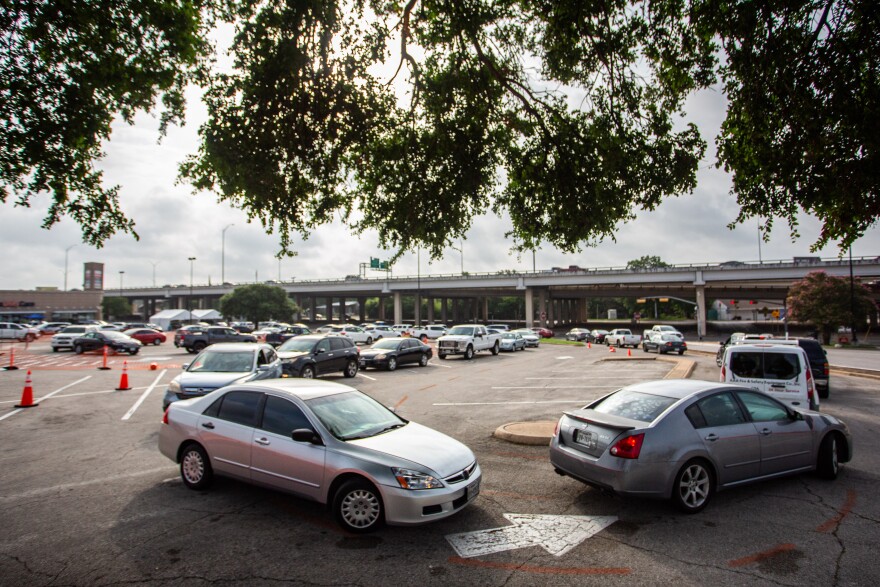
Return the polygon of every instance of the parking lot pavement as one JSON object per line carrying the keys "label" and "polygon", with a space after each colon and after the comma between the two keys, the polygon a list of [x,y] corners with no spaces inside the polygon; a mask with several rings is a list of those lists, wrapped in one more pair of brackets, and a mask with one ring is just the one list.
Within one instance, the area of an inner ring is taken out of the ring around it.
{"label": "parking lot pavement", "polygon": [[[52,394],[35,408],[18,412],[11,406],[20,398],[26,371],[0,372],[0,435],[4,449],[0,462],[0,505],[4,530],[0,537],[0,575],[8,585],[206,584],[216,582],[251,585],[286,582],[296,584],[384,585],[402,575],[415,584],[478,585],[649,585],[675,583],[683,585],[798,585],[875,584],[880,578],[874,545],[880,542],[880,503],[875,498],[880,458],[871,448],[880,404],[871,382],[842,376],[822,410],[847,420],[856,441],[856,457],[833,483],[807,475],[722,492],[704,512],[691,516],[678,515],[668,503],[615,498],[553,473],[545,447],[510,444],[491,436],[497,425],[512,421],[545,421],[629,382],[663,377],[673,365],[662,361],[606,361],[608,351],[546,345],[513,355],[479,355],[470,361],[456,358],[389,372],[369,371],[351,380],[335,375],[326,379],[355,385],[408,418],[454,436],[475,451],[484,473],[481,494],[470,507],[447,519],[419,527],[390,527],[363,537],[341,532],[324,506],[223,478],[208,491],[190,491],[182,485],[176,465],[159,454],[156,446],[164,388],[176,369],[133,369],[129,374],[132,391],[115,391],[122,373],[116,364],[107,372],[88,365],[71,369],[37,368],[32,371],[35,399]],[[187,353],[172,348],[146,348],[138,358],[168,357],[168,364],[187,362]],[[699,358],[696,376],[718,377],[713,359]],[[489,545],[477,555],[461,544]],[[502,535],[510,547],[498,550]]]}

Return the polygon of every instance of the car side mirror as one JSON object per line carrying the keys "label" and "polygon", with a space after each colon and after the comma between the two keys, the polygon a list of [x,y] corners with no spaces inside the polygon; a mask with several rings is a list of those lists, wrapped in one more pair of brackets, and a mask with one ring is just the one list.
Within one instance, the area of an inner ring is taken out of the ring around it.
{"label": "car side mirror", "polygon": [[292,439],[297,442],[308,443],[316,445],[323,445],[323,442],[321,438],[317,433],[310,429],[294,429],[291,434]]}
{"label": "car side mirror", "polygon": [[263,372],[270,370],[272,366],[267,364],[262,364],[257,367],[257,370]]}
{"label": "car side mirror", "polygon": [[188,369],[190,365],[190,363],[186,363],[182,365],[182,370],[184,370],[184,371]]}
{"label": "car side mirror", "polygon": [[804,419],[803,415],[799,412],[793,410],[789,412],[789,418],[793,421],[800,421],[804,420]]}

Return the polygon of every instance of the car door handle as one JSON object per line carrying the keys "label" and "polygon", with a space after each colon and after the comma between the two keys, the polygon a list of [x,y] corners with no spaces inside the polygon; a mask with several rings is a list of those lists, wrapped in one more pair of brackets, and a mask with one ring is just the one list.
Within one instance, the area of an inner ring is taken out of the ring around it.
{"label": "car door handle", "polygon": [[255,441],[256,443],[265,446],[269,446],[270,442],[267,438],[263,437],[264,438],[256,438]]}
{"label": "car door handle", "polygon": [[773,433],[772,432],[770,429],[766,428],[765,428],[761,430],[760,433],[765,436],[768,436]]}
{"label": "car door handle", "polygon": [[719,437],[719,436],[713,433],[711,433],[705,437],[705,440],[712,442],[718,441]]}
{"label": "car door handle", "polygon": [[210,422],[201,423],[204,428],[210,429],[214,429],[215,426]]}

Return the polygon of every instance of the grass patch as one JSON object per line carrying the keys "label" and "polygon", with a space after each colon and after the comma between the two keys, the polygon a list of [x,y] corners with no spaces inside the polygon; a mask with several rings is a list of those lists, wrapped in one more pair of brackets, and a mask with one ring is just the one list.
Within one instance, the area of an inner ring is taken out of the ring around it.
{"label": "grass patch", "polygon": [[577,341],[571,341],[563,339],[549,338],[545,338],[540,341],[544,344],[548,344],[564,346],[575,346],[582,347],[586,346],[585,343]]}

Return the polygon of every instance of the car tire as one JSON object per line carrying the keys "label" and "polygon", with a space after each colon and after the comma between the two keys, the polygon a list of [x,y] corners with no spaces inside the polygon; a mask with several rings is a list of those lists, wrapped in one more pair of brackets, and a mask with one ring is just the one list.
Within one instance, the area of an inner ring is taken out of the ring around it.
{"label": "car tire", "polygon": [[192,347],[194,350],[194,352],[201,352],[207,346],[205,342],[200,341],[195,343],[194,343]]}
{"label": "car tire", "polygon": [[392,357],[391,356],[388,360],[387,369],[388,371],[392,371],[396,370],[397,366],[397,362],[396,358]]}
{"label": "car tire", "polygon": [[699,459],[693,459],[685,464],[675,477],[671,497],[678,509],[689,514],[697,513],[707,506],[715,490],[715,482],[713,473],[706,461]]}
{"label": "car tire", "polygon": [[681,350],[683,351],[678,351],[679,356],[685,355],[684,354],[685,351]]}
{"label": "car tire", "polygon": [[83,354],[84,351],[82,346],[80,345],[75,345],[74,350],[75,354],[79,355],[82,354]]}
{"label": "car tire", "polygon": [[161,344],[161,340],[157,338],[158,339],[154,339],[153,344],[153,345],[157,346]]}
{"label": "car tire", "polygon": [[833,480],[837,478],[839,471],[839,440],[836,433],[830,433],[823,439],[819,449],[817,465],[817,472],[820,478],[829,480]]}
{"label": "car tire", "polygon": [[306,365],[301,371],[300,377],[306,379],[311,379],[315,378],[315,369],[310,365]]}
{"label": "car tire", "polygon": [[359,368],[358,361],[354,360],[355,359],[350,359],[347,364],[345,369],[343,373],[346,378],[352,378],[356,376]]}
{"label": "car tire", "polygon": [[473,347],[469,345],[466,349],[464,355],[465,360],[469,360],[473,359],[474,355],[474,351]]}
{"label": "car tire", "polygon": [[56,347],[52,347],[52,351],[55,352],[59,352],[60,350],[60,349]]}
{"label": "car tire", "polygon": [[643,352],[647,353],[649,352],[647,346],[643,344],[642,346]]}
{"label": "car tire", "polygon": [[189,489],[200,490],[207,488],[211,483],[213,479],[213,473],[209,459],[203,447],[196,443],[191,443],[182,450],[180,460],[180,469],[182,481]]}
{"label": "car tire", "polygon": [[425,367],[428,365],[429,359],[427,354],[423,353],[420,359],[419,364],[420,367]]}
{"label": "car tire", "polygon": [[368,345],[372,345],[373,343],[373,339],[372,337],[368,337],[366,343]]}
{"label": "car tire", "polygon": [[137,355],[139,351],[138,349],[133,349],[128,351],[129,355],[132,356]]}
{"label": "car tire", "polygon": [[830,395],[830,385],[823,390],[825,391],[818,391],[819,398],[822,399],[828,399]]}
{"label": "car tire", "polygon": [[384,523],[384,507],[378,490],[370,483],[362,479],[353,479],[344,483],[335,494],[333,500],[333,509],[336,520],[343,529],[353,533],[366,533],[374,531]]}
{"label": "car tire", "polygon": [[438,353],[438,357],[442,360],[446,360],[447,358],[447,354],[445,353]]}
{"label": "car tire", "polygon": [[498,355],[500,348],[498,341],[496,341],[492,349],[491,350],[492,355]]}

